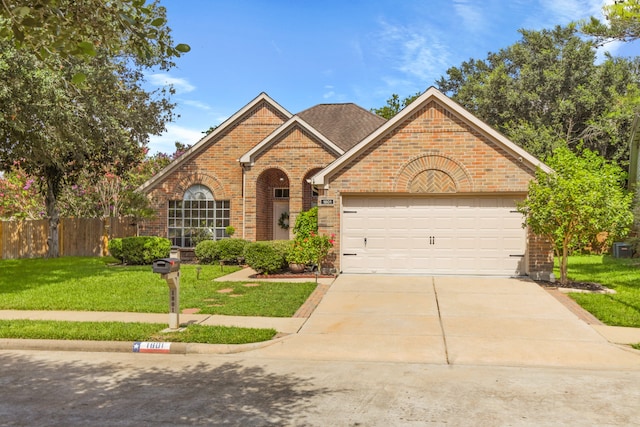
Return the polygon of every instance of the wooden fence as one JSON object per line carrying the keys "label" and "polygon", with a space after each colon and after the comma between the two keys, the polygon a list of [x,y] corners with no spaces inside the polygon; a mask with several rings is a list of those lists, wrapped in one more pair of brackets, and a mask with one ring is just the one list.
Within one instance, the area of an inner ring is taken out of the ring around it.
{"label": "wooden fence", "polygon": [[[61,218],[59,225],[59,244],[60,256],[103,256],[107,254],[108,238],[136,236],[137,227],[130,218],[108,218],[104,219],[94,218]],[[48,246],[49,219],[42,220],[6,221],[0,221],[0,259],[34,258],[47,256]]]}

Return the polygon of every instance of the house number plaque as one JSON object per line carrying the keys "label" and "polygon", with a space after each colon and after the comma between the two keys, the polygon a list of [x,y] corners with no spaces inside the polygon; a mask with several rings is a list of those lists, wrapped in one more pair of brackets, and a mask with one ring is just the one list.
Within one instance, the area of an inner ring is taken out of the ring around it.
{"label": "house number plaque", "polygon": [[319,205],[322,206],[334,206],[335,204],[335,200],[333,199],[320,199],[319,201]]}

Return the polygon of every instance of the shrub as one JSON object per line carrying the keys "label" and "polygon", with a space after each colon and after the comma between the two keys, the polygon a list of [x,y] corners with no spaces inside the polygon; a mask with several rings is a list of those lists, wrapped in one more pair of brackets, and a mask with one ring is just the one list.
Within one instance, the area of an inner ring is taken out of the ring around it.
{"label": "shrub", "polygon": [[250,243],[245,246],[244,255],[246,263],[258,273],[270,274],[278,271],[284,268],[286,264],[285,258],[286,250],[289,244],[287,241],[275,241],[273,242],[260,242]]}
{"label": "shrub", "polygon": [[245,240],[241,239],[235,239],[231,238],[227,239],[223,239],[216,242],[217,246],[219,260],[237,262],[238,258],[243,257],[245,247],[249,242]]}
{"label": "shrub", "polygon": [[211,230],[204,228],[193,228],[189,230],[188,235],[190,237],[191,245],[192,247],[196,247],[201,242],[209,240],[213,240],[213,233]]}
{"label": "shrub", "polygon": [[317,233],[318,229],[318,207],[314,207],[306,211],[302,212],[297,216],[293,232],[296,236],[296,238],[303,238],[310,237],[312,233]]}
{"label": "shrub", "polygon": [[111,256],[123,262],[123,261],[122,238],[115,238],[108,241],[108,250]]}
{"label": "shrub", "polygon": [[136,237],[122,238],[122,256],[125,263],[133,265],[146,265],[151,264],[155,259],[160,258],[168,257],[170,253],[171,243],[169,239],[149,236],[140,236]]}
{"label": "shrub", "polygon": [[219,254],[219,248],[216,241],[212,240],[206,240],[197,244],[195,248],[195,254],[199,262],[203,264],[211,264],[220,259]]}

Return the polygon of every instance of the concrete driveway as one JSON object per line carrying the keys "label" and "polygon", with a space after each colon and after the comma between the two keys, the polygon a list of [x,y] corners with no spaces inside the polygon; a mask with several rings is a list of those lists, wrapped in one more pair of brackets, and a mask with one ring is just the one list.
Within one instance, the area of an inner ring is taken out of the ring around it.
{"label": "concrete driveway", "polygon": [[383,276],[377,275],[341,275],[336,280],[311,316],[298,333],[253,353],[257,356],[325,360],[377,361],[466,365],[534,366],[611,369],[640,369],[640,353],[611,344],[590,326],[578,318],[537,284],[527,280],[504,278]]}

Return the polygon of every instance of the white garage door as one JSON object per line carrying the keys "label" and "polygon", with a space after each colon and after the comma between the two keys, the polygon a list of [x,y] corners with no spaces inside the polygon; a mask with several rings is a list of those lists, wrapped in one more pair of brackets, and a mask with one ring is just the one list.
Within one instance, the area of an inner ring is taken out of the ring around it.
{"label": "white garage door", "polygon": [[443,274],[468,275],[519,275],[525,272],[526,233],[522,226],[523,216],[516,211],[514,197],[377,197],[345,196],[342,201],[342,233],[341,264],[343,273]]}

